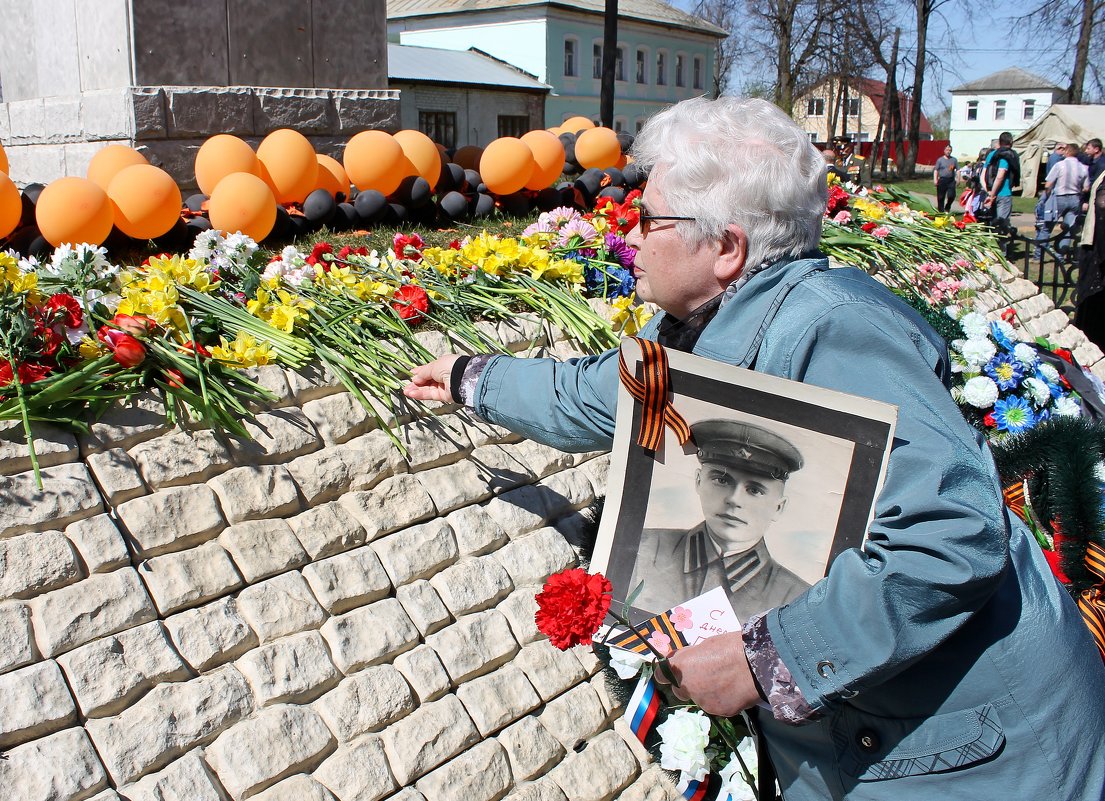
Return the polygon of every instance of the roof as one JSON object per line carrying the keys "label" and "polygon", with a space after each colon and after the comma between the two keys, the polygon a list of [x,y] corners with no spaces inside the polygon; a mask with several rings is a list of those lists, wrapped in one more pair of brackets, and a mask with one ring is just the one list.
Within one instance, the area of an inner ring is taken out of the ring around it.
{"label": "roof", "polygon": [[[605,15],[605,0],[387,0],[387,16],[389,20],[406,18],[461,14],[469,12],[488,11],[522,7],[553,6],[586,13]],[[728,36],[729,32],[703,19],[683,11],[661,0],[619,0],[619,18],[656,23],[694,31],[720,37]]]}
{"label": "roof", "polygon": [[387,43],[388,75],[390,81],[428,82],[432,83],[474,85],[547,92],[552,88],[528,73],[473,48],[465,51]]}
{"label": "roof", "polygon": [[1011,67],[967,83],[952,89],[951,93],[969,93],[1034,90],[1038,89],[1060,91],[1065,91],[1048,79],[1039,76],[1017,67]]}
{"label": "roof", "polygon": [[[861,92],[871,100],[875,107],[881,111],[887,86],[884,82],[868,78],[858,78],[847,82],[850,88]],[[912,101],[910,95],[899,92],[899,102],[903,124],[908,131],[910,121],[909,119]],[[933,134],[933,130],[930,122],[926,115],[922,112],[920,120],[919,134]]]}

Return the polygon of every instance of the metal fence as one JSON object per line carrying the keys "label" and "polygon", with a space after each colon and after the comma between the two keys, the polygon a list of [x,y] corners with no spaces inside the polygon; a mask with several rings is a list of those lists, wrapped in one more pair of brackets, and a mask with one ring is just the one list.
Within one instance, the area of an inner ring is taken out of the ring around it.
{"label": "metal fence", "polygon": [[1074,311],[1076,301],[1075,290],[1077,279],[1076,254],[1083,220],[1081,216],[1070,227],[1060,222],[1055,224],[1050,233],[1045,229],[1038,229],[1033,236],[1027,236],[1012,228],[998,229],[999,235],[1003,237],[1005,254],[1010,263],[1019,268],[1023,277],[1033,282],[1052,299],[1057,307],[1069,313]]}

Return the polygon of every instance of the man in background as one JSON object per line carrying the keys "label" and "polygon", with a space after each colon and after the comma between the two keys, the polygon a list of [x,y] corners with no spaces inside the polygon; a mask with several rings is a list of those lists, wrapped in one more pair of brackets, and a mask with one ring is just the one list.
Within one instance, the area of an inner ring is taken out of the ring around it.
{"label": "man in background", "polygon": [[955,199],[957,176],[959,167],[958,160],[952,156],[952,148],[949,144],[944,150],[944,155],[936,160],[933,177],[937,195],[937,208],[940,213],[950,212]]}
{"label": "man in background", "polygon": [[1013,135],[1009,132],[1002,132],[999,137],[999,147],[987,155],[981,175],[983,188],[986,192],[985,204],[994,210],[993,224],[999,228],[1009,228],[1012,209],[1012,185],[1019,180],[1019,163],[1011,148]]}

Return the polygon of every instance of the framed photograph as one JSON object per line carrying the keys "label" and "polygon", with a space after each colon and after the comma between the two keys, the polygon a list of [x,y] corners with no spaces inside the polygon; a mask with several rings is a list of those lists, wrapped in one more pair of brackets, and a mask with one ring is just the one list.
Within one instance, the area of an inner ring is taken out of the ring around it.
{"label": "framed photograph", "polygon": [[[668,350],[670,401],[690,426],[693,440],[682,447],[669,428],[655,453],[636,444],[643,408],[622,385],[619,391],[617,419],[607,497],[591,568],[605,573],[613,585],[614,604],[622,604],[640,584],[630,615],[635,621],[657,615],[719,587],[724,589],[738,619],[787,603],[824,577],[835,555],[863,544],[885,472],[897,416],[894,406]],[[628,339],[621,348],[630,373],[642,378],[640,347]]]}

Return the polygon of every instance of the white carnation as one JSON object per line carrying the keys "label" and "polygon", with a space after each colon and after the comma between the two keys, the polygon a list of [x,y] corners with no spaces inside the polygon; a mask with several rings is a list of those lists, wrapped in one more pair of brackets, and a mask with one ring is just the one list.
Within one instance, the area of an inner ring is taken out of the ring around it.
{"label": "white carnation", "polygon": [[996,353],[996,346],[988,338],[970,338],[964,341],[960,351],[968,364],[977,368],[980,367],[990,361]]}
{"label": "white carnation", "polygon": [[703,712],[692,712],[686,709],[677,709],[670,717],[657,727],[657,731],[661,738],[661,767],[668,770],[678,770],[686,772],[691,779],[702,781],[709,772],[709,762],[705,752],[709,742],[710,720]]}
{"label": "white carnation", "polygon": [[1053,366],[1045,362],[1040,364],[1038,368],[1045,381],[1052,384],[1058,384],[1060,379],[1060,375],[1057,369]]}
{"label": "white carnation", "polygon": [[1029,377],[1024,380],[1024,385],[1030,398],[1036,406],[1041,408],[1047,405],[1051,398],[1051,392],[1046,383],[1034,377]]}
{"label": "white carnation", "polygon": [[965,335],[969,338],[975,338],[986,337],[990,331],[990,327],[988,322],[980,313],[971,311],[964,315],[959,321],[961,327]]}
{"label": "white carnation", "polygon": [[1079,403],[1070,396],[1065,396],[1057,399],[1053,407],[1056,415],[1067,417],[1079,417],[1083,414]]}
{"label": "white carnation", "polygon": [[1017,343],[1014,348],[1013,355],[1021,364],[1028,368],[1034,367],[1038,360],[1038,354],[1035,348],[1025,343]]}
{"label": "white carnation", "polygon": [[634,652],[616,648],[610,648],[610,665],[615,671],[620,679],[625,680],[631,679],[639,673],[641,669],[649,660]]}
{"label": "white carnation", "polygon": [[[718,796],[720,798],[727,798],[733,801],[754,801],[755,797],[753,789],[745,779],[740,769],[740,763],[734,754],[731,754],[729,763],[719,773],[719,777],[722,782]],[[758,777],[758,762],[754,743],[751,737],[745,737],[738,746],[738,751],[754,780]]]}
{"label": "white carnation", "polygon": [[963,398],[969,404],[980,409],[985,409],[993,406],[999,396],[999,390],[997,384],[990,378],[986,376],[977,376],[968,380],[963,389]]}

